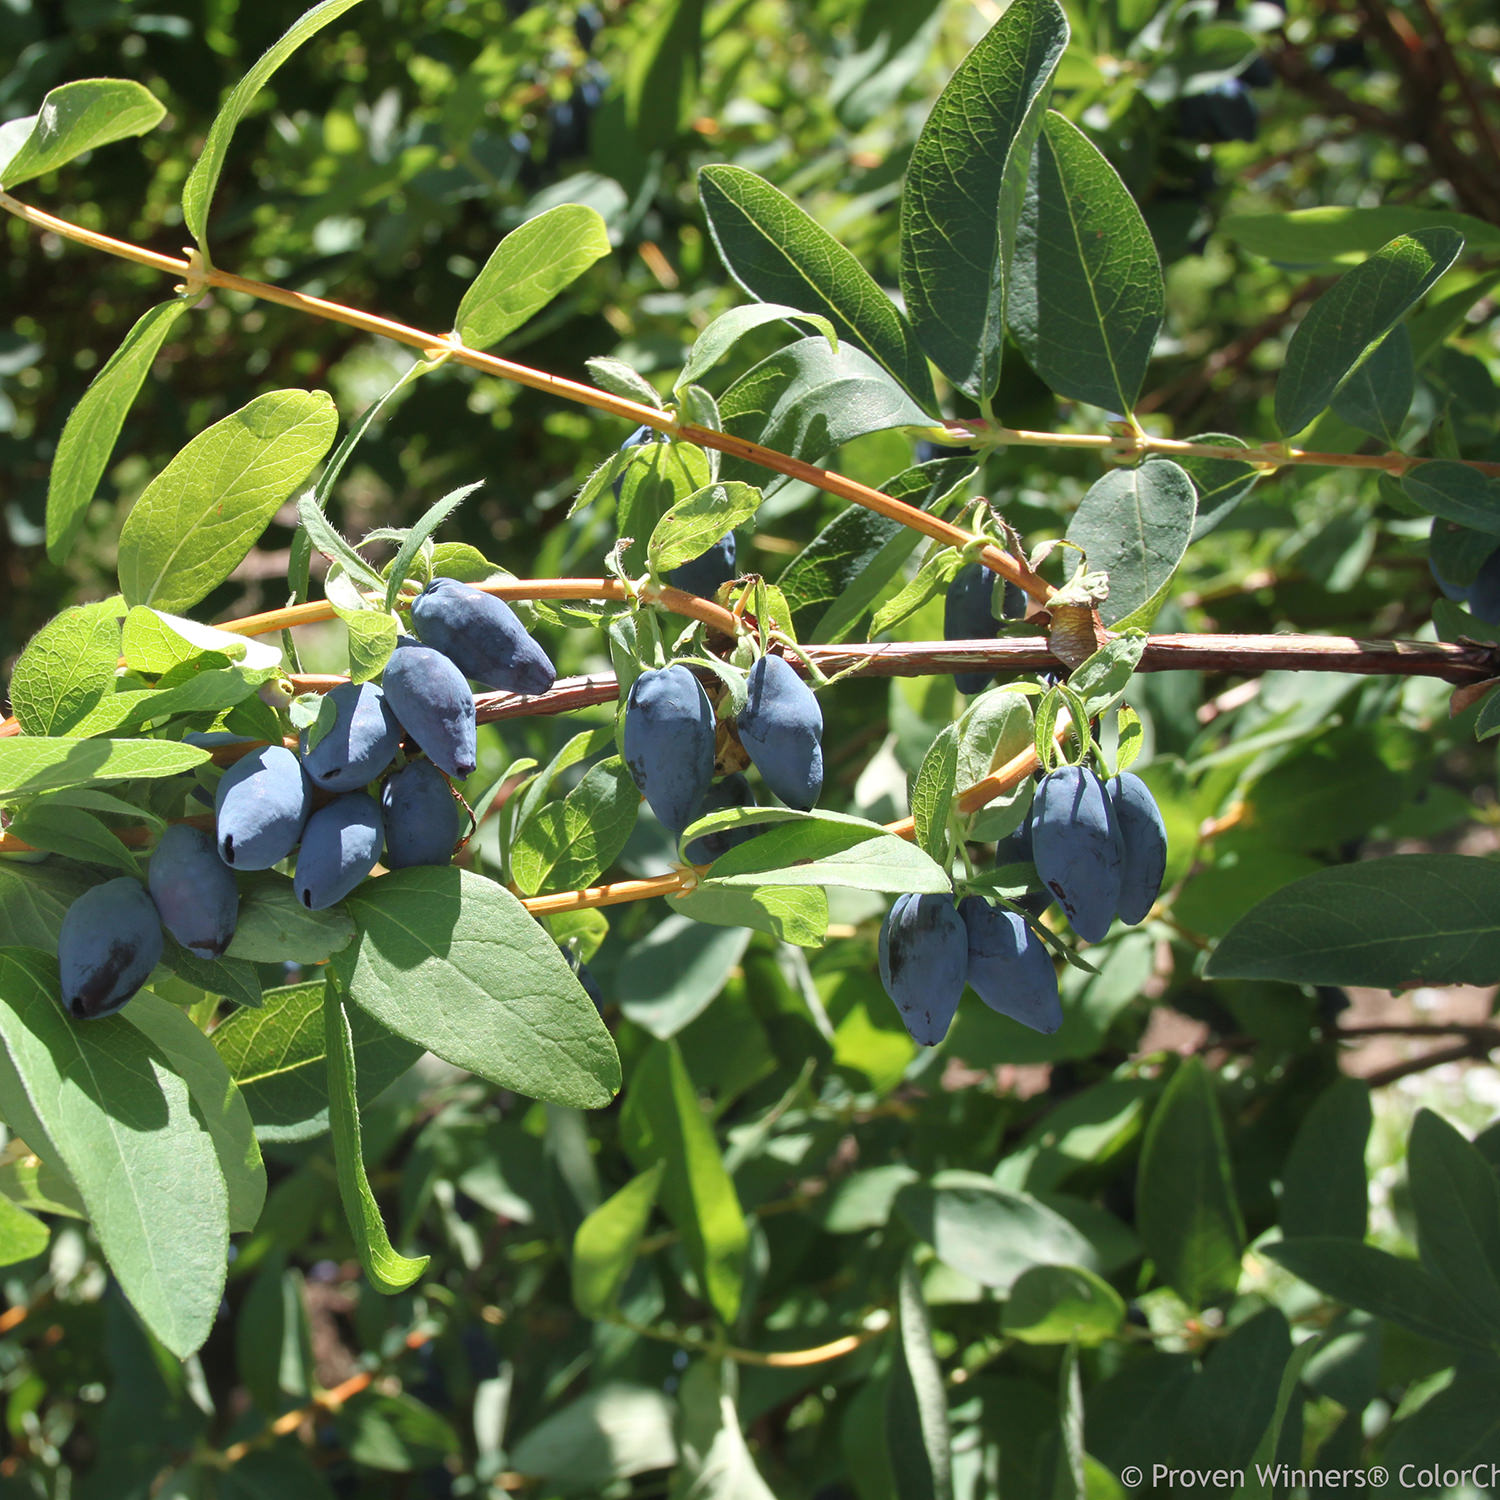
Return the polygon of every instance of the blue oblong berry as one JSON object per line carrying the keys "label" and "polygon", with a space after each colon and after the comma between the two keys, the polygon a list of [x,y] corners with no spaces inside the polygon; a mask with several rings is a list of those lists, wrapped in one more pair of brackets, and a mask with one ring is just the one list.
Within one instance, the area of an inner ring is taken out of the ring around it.
{"label": "blue oblong berry", "polygon": [[554,665],[505,601],[453,578],[434,578],[411,605],[413,630],[421,643],[445,654],[465,676],[492,688],[528,694],[542,694],[551,688],[557,675]]}
{"label": "blue oblong berry", "polygon": [[313,783],[326,790],[340,792],[361,789],[380,775],[395,759],[401,729],[386,703],[384,691],[373,682],[349,683],[334,687],[325,697],[333,706],[336,718],[331,728],[309,749],[311,729],[301,731],[299,744],[304,768]]}
{"label": "blue oblong berry", "polygon": [[1088,768],[1067,765],[1044,776],[1033,800],[1032,819],[1033,861],[1040,879],[1056,898],[1079,937],[1098,943],[1106,935],[1118,908],[1122,878],[1123,854],[1113,805],[1099,777]]}
{"label": "blue oblong berry", "polygon": [[381,799],[385,830],[385,864],[392,869],[423,865],[445,865],[450,862],[461,831],[462,815],[448,782],[437,768],[428,761],[414,761],[385,779]]}
{"label": "blue oblong berry", "polygon": [[714,713],[701,685],[689,669],[681,664],[641,673],[629,691],[624,720],[624,758],[634,780],[661,823],[675,836],[689,823],[712,781],[715,749]]}
{"label": "blue oblong berry", "polygon": [[1019,914],[989,905],[982,898],[970,895],[961,901],[958,909],[968,936],[968,982],[988,1007],[1046,1035],[1057,1031],[1063,1020],[1055,965],[1045,945]]}
{"label": "blue oblong berry", "polygon": [[1139,777],[1127,771],[1112,777],[1106,786],[1118,824],[1122,853],[1122,867],[1118,915],[1127,925],[1136,925],[1146,917],[1159,895],[1166,868],[1167,842],[1165,826],[1159,809],[1148,787]]}
{"label": "blue oblong berry", "polygon": [[161,923],[155,905],[139,881],[123,875],[84,892],[67,909],[60,928],[57,948],[63,1005],[75,1019],[91,1019],[113,1014],[135,995],[161,959],[164,945]]}
{"label": "blue oblong berry", "polygon": [[254,870],[270,868],[292,852],[301,836],[311,808],[310,786],[297,755],[282,745],[267,745],[247,754],[228,768],[217,785],[214,801],[218,852],[224,863],[236,869]]}
{"label": "blue oblong berry", "polygon": [[384,842],[384,829],[380,806],[365,792],[349,792],[335,798],[312,814],[304,831],[293,878],[297,898],[307,909],[318,910],[334,904],[355,889],[370,873],[380,858]]}
{"label": "blue oblong berry", "polygon": [[148,862],[148,888],[163,925],[179,944],[198,957],[212,959],[223,955],[233,937],[238,920],[238,894],[234,873],[219,856],[212,834],[186,824],[173,824],[166,829]]}
{"label": "blue oblong berry", "polygon": [[387,704],[405,731],[439,768],[451,776],[465,779],[477,765],[476,713],[472,694],[459,668],[444,653],[403,636],[385,666],[382,678]]}
{"label": "blue oblong berry", "polygon": [[897,897],[882,926],[879,939],[879,969],[883,987],[895,1004],[909,1033],[920,1045],[935,1046],[945,1038],[968,976],[968,934],[950,896],[939,894],[910,894]]}
{"label": "blue oblong berry", "polygon": [[746,706],[737,717],[737,731],[741,742],[769,789],[787,805],[805,812],[817,802],[823,779],[822,737],[823,717],[816,696],[786,660],[778,656],[762,656],[748,673]]}

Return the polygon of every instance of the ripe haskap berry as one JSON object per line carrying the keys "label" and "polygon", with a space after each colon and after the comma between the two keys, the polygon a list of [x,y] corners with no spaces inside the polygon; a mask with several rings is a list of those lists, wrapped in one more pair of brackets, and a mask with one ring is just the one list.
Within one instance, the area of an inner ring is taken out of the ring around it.
{"label": "ripe haskap berry", "polygon": [[423,865],[445,865],[450,862],[460,834],[462,816],[447,781],[431,762],[415,761],[387,778],[383,786],[381,800],[385,831],[385,864],[392,869]]}
{"label": "ripe haskap berry", "polygon": [[139,881],[124,875],[89,890],[75,900],[64,915],[58,939],[58,955],[63,1005],[75,1019],[90,1019],[114,1014],[139,990],[161,958],[164,944],[161,924],[155,905]]}
{"label": "ripe haskap berry", "polygon": [[309,749],[311,730],[305,728],[299,737],[303,767],[312,781],[325,790],[341,792],[362,788],[385,771],[396,755],[401,729],[386,704],[383,690],[373,683],[350,683],[339,684],[326,695],[336,714],[333,726]]}
{"label": "ripe haskap berry", "polygon": [[291,853],[300,838],[311,808],[310,786],[297,756],[284,746],[269,745],[252,752],[233,764],[222,777],[214,794],[218,853],[225,864],[237,869],[254,870],[270,868]]}
{"label": "ripe haskap berry", "polygon": [[682,664],[641,673],[629,691],[624,722],[624,757],[630,773],[660,822],[675,836],[689,823],[712,782],[715,750],[715,727],[712,707],[696,677]]}
{"label": "ripe haskap berry", "polygon": [[[949,641],[987,639],[997,636],[1000,622],[992,614],[993,589],[998,576],[983,564],[973,563],[961,568],[947,587],[944,611],[944,638]],[[992,670],[954,673],[955,686],[965,695],[973,695],[984,691],[994,677]],[[1025,593],[1014,584],[1006,583],[1003,595],[1003,613],[1006,618],[1019,618],[1025,615]]]}
{"label": "ripe haskap berry", "polygon": [[182,823],[167,827],[148,863],[148,887],[162,924],[183,947],[200,958],[211,959],[221,956],[233,937],[238,917],[238,895],[234,874],[218,856],[213,837],[205,831]]}
{"label": "ripe haskap berry", "polygon": [[450,776],[465,778],[473,772],[477,763],[475,707],[472,694],[460,670],[447,655],[403,636],[386,664],[382,679],[388,705],[405,731],[439,768]]}
{"label": "ripe haskap berry", "polygon": [[1135,925],[1145,919],[1159,895],[1166,867],[1167,845],[1165,826],[1159,809],[1146,784],[1131,772],[1121,772],[1105,784],[1117,820],[1123,857],[1118,915],[1127,925]]}
{"label": "ripe haskap berry", "polygon": [[385,833],[380,807],[366,792],[344,793],[316,811],[307,822],[294,873],[294,887],[299,900],[307,909],[318,910],[340,901],[371,873],[382,851]]}
{"label": "ripe haskap berry", "polygon": [[746,706],[737,717],[737,729],[741,742],[769,789],[789,807],[806,811],[816,803],[821,790],[824,770],[821,743],[823,716],[815,695],[784,658],[767,655],[758,660],[748,674]]}
{"label": "ripe haskap berry", "polygon": [[1017,913],[988,905],[981,897],[967,896],[958,907],[968,936],[968,983],[989,1007],[1039,1032],[1051,1034],[1061,1026],[1062,1015],[1056,970],[1044,943]]}
{"label": "ripe haskap berry", "polygon": [[[733,808],[752,807],[757,805],[751,786],[742,773],[732,773],[710,788],[694,811],[690,822],[715,812]],[[751,825],[746,827],[730,828],[708,833],[690,841],[684,851],[687,860],[694,865],[709,864],[731,848],[764,830],[762,825]]]}
{"label": "ripe haskap berry", "polygon": [[445,654],[465,676],[492,688],[529,694],[541,694],[551,689],[556,677],[555,667],[506,602],[452,578],[437,578],[428,584],[411,606],[412,625],[420,642]]}
{"label": "ripe haskap berry", "polygon": [[896,1005],[906,1029],[919,1045],[936,1046],[947,1034],[964,987],[968,968],[968,941],[966,929],[948,894],[910,894],[897,897],[882,926],[879,939],[879,968],[883,987]]}
{"label": "ripe haskap berry", "polygon": [[1054,894],[1077,934],[1090,942],[1101,941],[1109,929],[1120,901],[1123,855],[1114,808],[1098,776],[1082,766],[1066,766],[1047,774],[1035,793],[1032,815],[1034,864],[1043,883]]}
{"label": "ripe haskap berry", "polygon": [[675,588],[709,599],[714,598],[720,585],[736,577],[737,543],[734,535],[731,531],[701,555],[667,572],[664,580]]}

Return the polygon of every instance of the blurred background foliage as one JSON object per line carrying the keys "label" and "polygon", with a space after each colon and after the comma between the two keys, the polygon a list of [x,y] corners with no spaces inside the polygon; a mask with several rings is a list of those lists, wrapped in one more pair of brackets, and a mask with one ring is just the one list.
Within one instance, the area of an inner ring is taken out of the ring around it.
{"label": "blurred background foliage", "polygon": [[[1200,979],[1203,949],[1265,891],[1361,849],[1494,847],[1493,753],[1435,683],[1274,674],[1255,684],[1174,674],[1137,679],[1153,784],[1174,838],[1170,909],[1097,950],[1098,977],[1067,971],[1063,1031],[1032,1037],[965,1003],[947,1045],[918,1059],[870,970],[876,903],[843,902],[830,947],[808,956],[636,907],[577,919],[630,1073],[657,1036],[675,1036],[754,1223],[746,1337],[755,1348],[812,1346],[889,1307],[909,1236],[891,1210],[898,1189],[939,1169],[998,1170],[1009,1188],[1060,1193],[1123,1297],[1142,1285],[1134,1203],[1145,1122],[1182,1050],[1211,1059],[1247,1238],[1275,1227],[1289,1152],[1341,1066],[1332,1035],[1349,995]],[[666,1494],[688,1349],[582,1318],[569,1301],[567,1247],[581,1217],[630,1176],[616,1109],[589,1117],[500,1097],[440,1068],[420,1067],[395,1083],[365,1117],[366,1154],[396,1239],[437,1257],[416,1292],[383,1300],[358,1278],[322,1142],[268,1144],[274,1190],[263,1226],[238,1249],[220,1333],[184,1368],[152,1347],[80,1232],[61,1226],[44,1263],[8,1270],[6,1296],[37,1311],[0,1344],[5,1496],[480,1494],[550,1472],[536,1492]],[[212,215],[217,264],[440,332],[501,235],[550,203],[584,201],[603,213],[616,249],[504,347],[507,356],[578,379],[589,356],[621,358],[667,389],[698,329],[737,300],[695,202],[695,168],[732,160],[774,180],[893,287],[902,171],[943,80],[999,12],[988,0],[726,0],[706,6],[702,60],[680,117],[631,83],[662,5],[367,0],[284,65],[236,135]],[[1167,271],[1170,313],[1143,405],[1155,430],[1271,436],[1270,393],[1287,335],[1340,264],[1266,259],[1225,229],[1241,213],[1394,203],[1500,218],[1495,13],[1486,0],[1394,5],[1076,3],[1056,102],[1087,129],[1143,205]],[[193,434],[268,388],[327,387],[347,423],[408,368],[409,352],[274,306],[216,293],[178,324],[125,428],[80,541],[60,567],[41,547],[48,464],[67,413],[136,317],[165,291],[158,274],[60,243],[7,216],[0,224],[0,679],[30,633],[63,605],[108,594],[125,506]],[[626,437],[621,422],[452,366],[401,395],[361,447],[330,508],[347,535],[410,521],[448,488],[486,482],[444,531],[521,576],[597,576],[614,535],[607,505],[566,518],[581,479]],[[33,112],[49,86],[85,75],[138,78],[169,107],[160,129],[25,187],[22,198],[106,233],[176,253],[181,181],[224,93],[291,19],[285,9],[230,0],[0,0],[0,119]],[[1304,468],[1267,480],[1190,552],[1160,629],[1420,634],[1433,612],[1426,523],[1375,476]],[[924,1282],[948,1379],[961,1495],[1051,1493],[1059,1349],[1001,1337],[991,1296],[936,1259]],[[890,1493],[867,1436],[882,1428],[889,1353],[877,1339],[837,1365],[741,1371],[738,1409],[773,1493],[833,1500]],[[1226,1309],[1196,1320],[1161,1286],[1132,1302],[1129,1325],[1085,1358],[1089,1451],[1105,1463],[1148,1462],[1152,1400],[1175,1401],[1198,1356],[1265,1307],[1305,1316],[1310,1294],[1262,1261]],[[1453,1359],[1390,1323],[1324,1308],[1329,1354],[1307,1374],[1289,1450],[1349,1455]],[[959,701],[948,679],[846,682],[824,700],[838,805],[886,818],[904,811],[906,779]],[[1494,253],[1465,261],[1441,290],[1470,293],[1418,372],[1408,430],[1455,456],[1498,458]],[[1371,1157],[1378,1242],[1410,1249],[1401,1160],[1414,1101],[1434,1099],[1471,1134],[1495,1118],[1493,1078],[1382,1058]],[[1099,461],[1043,447],[986,457],[982,484],[1030,545],[1060,533]],[[566,1478],[580,1430],[538,1425],[614,1382],[635,1392],[614,1483]],[[741,543],[741,566],[774,575],[839,507],[796,484],[780,484]],[[282,603],[291,507],[201,615],[221,619]],[[634,1274],[625,1305],[636,1321],[692,1327],[685,1266],[669,1241]],[[1014,355],[996,409],[1014,427],[1097,432],[1109,414],[1060,405]],[[578,716],[486,729],[482,775],[557,748]],[[852,443],[830,465],[877,484],[925,453],[904,433]],[[271,1419],[370,1367],[379,1377],[346,1403],[277,1437]],[[602,665],[597,637],[553,632],[547,642],[564,674]],[[658,870],[666,848],[643,819],[621,870]],[[1367,440],[1330,414],[1304,446],[1348,451]],[[308,669],[339,670],[343,646],[332,629],[303,650]],[[739,347],[724,382],[777,344],[770,330]],[[942,634],[936,605],[900,627],[913,640]]]}

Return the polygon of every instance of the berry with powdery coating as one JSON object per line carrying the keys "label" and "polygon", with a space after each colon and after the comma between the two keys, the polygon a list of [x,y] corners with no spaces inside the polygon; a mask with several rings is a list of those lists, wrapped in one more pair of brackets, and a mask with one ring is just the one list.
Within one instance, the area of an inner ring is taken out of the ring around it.
{"label": "berry with powdery coating", "polygon": [[968,966],[968,934],[950,896],[939,894],[910,894],[897,897],[882,926],[879,939],[879,966],[881,981],[913,1039],[922,1046],[934,1046],[941,1042],[949,1029],[966,981]]}
{"label": "berry with powdery coating", "polygon": [[445,654],[466,677],[492,688],[534,695],[548,691],[556,680],[555,666],[505,601],[457,580],[443,577],[433,579],[410,606],[413,629],[420,642]]}
{"label": "berry with powdery coating", "polygon": [[661,823],[675,836],[692,820],[713,779],[715,735],[713,710],[701,685],[689,669],[681,664],[641,673],[629,690],[624,721],[624,757],[633,779]]}
{"label": "berry with powdery coating", "polygon": [[1109,930],[1119,904],[1124,856],[1114,806],[1096,773],[1082,766],[1065,766],[1044,776],[1034,797],[1032,815],[1033,860],[1039,877],[1058,901],[1078,935],[1091,943],[1101,941]]}
{"label": "berry with powdery coating", "polygon": [[1159,808],[1145,782],[1131,772],[1123,772],[1110,779],[1106,787],[1118,824],[1123,857],[1118,915],[1127,925],[1135,925],[1145,919],[1159,895],[1165,873],[1167,854],[1166,830]]}
{"label": "berry with powdery coating", "polygon": [[222,955],[232,939],[237,925],[239,899],[234,874],[218,855],[212,835],[187,824],[174,824],[166,829],[148,863],[148,888],[163,925],[184,948],[200,958],[213,959]]}
{"label": "berry with powdery coating", "polygon": [[473,696],[459,668],[445,654],[402,636],[386,665],[382,680],[387,702],[404,730],[440,769],[451,776],[466,778],[477,765],[476,717]]}
{"label": "berry with powdery coating", "polygon": [[387,778],[382,789],[381,803],[385,829],[385,865],[391,869],[425,865],[446,866],[451,860],[460,835],[462,819],[460,810],[446,779],[429,761],[415,761]]}
{"label": "berry with powdery coating", "polygon": [[1055,964],[1042,941],[1018,913],[991,906],[979,896],[965,896],[958,909],[968,935],[968,983],[988,1007],[1047,1035],[1056,1032],[1063,1021]]}
{"label": "berry with powdery coating", "polygon": [[301,731],[299,744],[304,769],[316,786],[339,793],[362,788],[383,773],[395,758],[401,730],[385,701],[385,693],[375,683],[349,683],[332,688],[324,699],[333,706],[334,723],[313,745],[311,727]]}
{"label": "berry with powdery coating", "polygon": [[372,872],[384,845],[384,827],[380,807],[366,792],[350,792],[336,798],[312,814],[305,829],[294,875],[294,888],[299,901],[306,909],[317,910],[333,905],[357,887]]}
{"label": "berry with powdery coating", "polygon": [[777,656],[763,656],[748,673],[746,706],[737,717],[738,737],[769,789],[787,805],[805,812],[816,803],[823,781],[822,731],[823,717],[815,695],[786,660]]}
{"label": "berry with powdery coating", "polygon": [[270,868],[291,853],[299,841],[311,809],[310,785],[296,754],[281,745],[266,745],[241,758],[224,773],[217,786],[214,802],[218,851],[224,863],[236,869],[255,870]]}
{"label": "berry with powdery coating", "polygon": [[92,1019],[114,1014],[136,994],[161,959],[164,944],[161,924],[156,907],[140,882],[126,875],[90,889],[75,900],[64,915],[57,942],[62,1004],[75,1019]]}

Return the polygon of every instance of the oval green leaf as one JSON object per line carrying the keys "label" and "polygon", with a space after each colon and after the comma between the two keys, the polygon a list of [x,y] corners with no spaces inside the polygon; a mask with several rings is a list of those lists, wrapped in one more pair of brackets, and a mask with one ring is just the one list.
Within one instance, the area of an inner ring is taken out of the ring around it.
{"label": "oval green leaf", "polygon": [[0,179],[6,190],[61,166],[96,147],[152,130],[165,114],[165,106],[142,85],[132,80],[104,78],[82,80],[58,86],[47,93],[28,133],[8,162],[0,163]]}

